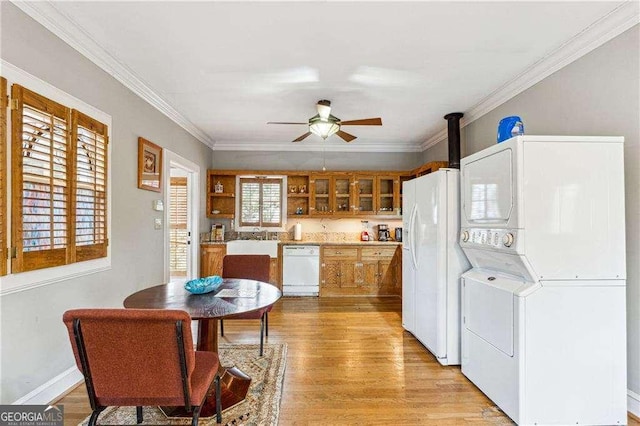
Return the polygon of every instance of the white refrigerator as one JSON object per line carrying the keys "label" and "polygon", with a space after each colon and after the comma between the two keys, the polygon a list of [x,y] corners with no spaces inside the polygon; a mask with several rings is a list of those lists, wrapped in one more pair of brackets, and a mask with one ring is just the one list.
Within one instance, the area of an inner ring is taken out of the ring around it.
{"label": "white refrigerator", "polygon": [[414,335],[438,360],[443,365],[460,365],[460,275],[471,267],[458,242],[460,225],[459,192],[459,169],[442,169],[438,171],[403,183],[403,245],[402,268],[403,283],[402,306],[402,319],[403,327]]}

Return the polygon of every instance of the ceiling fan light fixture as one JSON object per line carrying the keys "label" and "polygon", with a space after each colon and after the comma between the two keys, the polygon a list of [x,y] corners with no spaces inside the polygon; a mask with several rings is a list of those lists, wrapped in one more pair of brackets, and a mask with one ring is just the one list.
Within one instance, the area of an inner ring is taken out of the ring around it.
{"label": "ceiling fan light fixture", "polygon": [[309,128],[310,132],[319,136],[324,139],[326,139],[330,136],[336,133],[340,130],[340,125],[334,122],[327,121],[320,119],[310,123]]}

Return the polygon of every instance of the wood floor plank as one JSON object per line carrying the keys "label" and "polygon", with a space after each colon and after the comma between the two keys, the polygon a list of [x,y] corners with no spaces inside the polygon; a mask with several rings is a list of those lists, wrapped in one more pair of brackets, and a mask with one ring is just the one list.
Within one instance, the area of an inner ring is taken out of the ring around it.
{"label": "wood floor plank", "polygon": [[[266,342],[284,342],[288,343],[287,364],[280,413],[280,425],[362,425],[377,424],[400,425],[506,425],[512,423],[492,402],[461,374],[459,367],[443,367],[413,336],[401,328],[401,299],[392,297],[374,298],[283,298],[269,314],[269,336]],[[65,425],[76,425],[91,413],[84,385],[80,385],[58,402],[65,405]],[[234,343],[258,343],[258,321],[225,321],[225,336],[219,341]],[[640,426],[640,422],[629,416],[629,425]]]}

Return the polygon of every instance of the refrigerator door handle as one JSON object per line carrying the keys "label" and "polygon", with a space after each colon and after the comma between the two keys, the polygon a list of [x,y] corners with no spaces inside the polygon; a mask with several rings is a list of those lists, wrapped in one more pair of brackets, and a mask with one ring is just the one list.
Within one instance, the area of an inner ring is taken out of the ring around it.
{"label": "refrigerator door handle", "polygon": [[415,220],[417,213],[417,207],[415,204],[411,213],[409,225],[409,231],[408,235],[410,235],[411,258],[415,269],[417,270],[418,266],[417,264],[416,251],[416,242],[415,244],[416,239]]}

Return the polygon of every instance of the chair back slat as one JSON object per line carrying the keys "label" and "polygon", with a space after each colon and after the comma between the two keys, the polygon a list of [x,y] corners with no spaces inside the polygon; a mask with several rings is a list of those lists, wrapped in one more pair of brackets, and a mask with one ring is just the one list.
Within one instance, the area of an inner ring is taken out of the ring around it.
{"label": "chair back slat", "polygon": [[269,283],[270,273],[270,255],[226,255],[223,259],[223,269],[222,276],[225,278],[238,278],[251,279]]}
{"label": "chair back slat", "polygon": [[78,319],[87,360],[94,387],[96,402],[100,405],[126,405],[127,400],[136,401],[146,398],[184,405],[184,391],[176,327],[177,322],[181,321],[187,375],[189,380],[195,365],[195,359],[190,325],[192,321],[186,312],[173,310],[100,309],[80,309],[68,311],[64,314],[63,319],[67,327],[78,367],[84,373],[74,333],[73,321]]}

